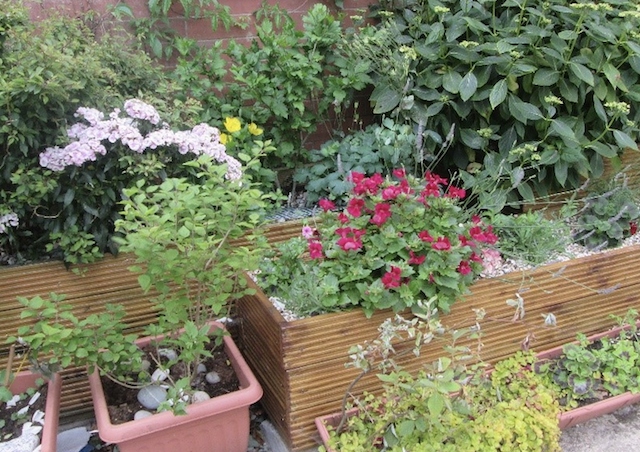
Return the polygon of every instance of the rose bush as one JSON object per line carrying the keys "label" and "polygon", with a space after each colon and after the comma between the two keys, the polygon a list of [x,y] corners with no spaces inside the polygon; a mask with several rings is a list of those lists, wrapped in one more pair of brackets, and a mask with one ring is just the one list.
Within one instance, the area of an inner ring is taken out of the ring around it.
{"label": "rose bush", "polygon": [[295,300],[304,298],[307,304],[313,304],[311,312],[323,312],[361,306],[369,316],[376,309],[393,308],[396,312],[410,307],[415,313],[423,310],[426,301],[431,300],[439,310],[447,312],[452,304],[464,294],[476,276],[482,272],[484,255],[497,240],[492,228],[459,204],[466,195],[466,191],[449,184],[448,180],[428,171],[423,179],[409,176],[401,169],[393,171],[393,177],[384,178],[379,173],[367,178],[363,173],[351,172],[352,192],[343,211],[336,211],[334,203],[325,199],[318,202],[323,211],[315,227],[305,226],[302,237],[293,239],[280,246],[274,259],[267,263],[263,278],[264,284],[275,290],[275,295],[281,298]]}

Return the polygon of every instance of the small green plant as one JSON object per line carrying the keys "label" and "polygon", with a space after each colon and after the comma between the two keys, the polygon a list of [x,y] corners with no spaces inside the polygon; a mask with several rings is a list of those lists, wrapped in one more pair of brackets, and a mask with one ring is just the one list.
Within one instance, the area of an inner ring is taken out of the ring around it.
{"label": "small green plant", "polygon": [[526,212],[515,215],[497,214],[491,217],[495,232],[500,238],[497,247],[503,256],[520,260],[533,265],[537,265],[547,262],[551,256],[555,255],[564,250],[570,242],[570,227],[566,222],[556,219],[547,219],[541,211]]}
{"label": "small green plant", "polygon": [[602,186],[597,186],[588,193],[583,208],[578,212],[576,230],[574,239],[592,249],[616,247],[620,245],[624,239],[632,235],[631,231],[635,229],[640,213],[637,194],[626,184],[626,177],[623,176],[623,180],[616,179]]}
{"label": "small green plant", "polygon": [[545,360],[537,364],[538,371],[553,384],[556,385],[561,395],[560,400],[562,405],[568,408],[573,408],[586,401],[618,395],[629,391],[634,392],[640,391],[640,372],[637,367],[640,362],[640,347],[638,331],[636,326],[637,312],[630,310],[624,318],[618,320],[623,329],[618,337],[612,338],[605,337],[594,343],[589,342],[584,334],[578,334],[576,343],[568,344],[564,347],[562,356],[556,359]]}

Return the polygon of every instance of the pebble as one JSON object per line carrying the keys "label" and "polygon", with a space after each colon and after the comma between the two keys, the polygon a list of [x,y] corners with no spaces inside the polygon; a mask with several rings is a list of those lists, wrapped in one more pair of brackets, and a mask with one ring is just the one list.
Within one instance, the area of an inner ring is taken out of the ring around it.
{"label": "pebble", "polygon": [[149,417],[153,415],[154,414],[150,412],[145,410],[138,410],[134,415],[134,420],[138,420],[143,419]]}
{"label": "pebble", "polygon": [[175,350],[171,349],[161,348],[162,349],[158,349],[158,355],[167,359],[171,361],[173,361],[177,360],[178,356],[177,352]]}
{"label": "pebble", "polygon": [[138,400],[142,406],[149,410],[153,410],[157,409],[160,404],[166,400],[167,396],[167,391],[163,388],[159,386],[151,385],[143,388],[138,392],[137,397]]}
{"label": "pebble", "polygon": [[155,382],[158,382],[163,381],[167,379],[169,375],[169,371],[158,368],[158,369],[155,370],[151,376],[151,380]]}
{"label": "pebble", "polygon": [[205,365],[203,363],[199,363],[196,369],[197,374],[206,373],[207,370]]}
{"label": "pebble", "polygon": [[197,403],[205,401],[210,399],[211,398],[208,393],[207,393],[203,391],[195,391],[192,396],[192,403]]}
{"label": "pebble", "polygon": [[221,379],[218,373],[213,371],[208,373],[207,373],[205,377],[206,381],[210,384],[215,384],[221,381]]}
{"label": "pebble", "polygon": [[143,371],[147,371],[149,370],[151,365],[150,361],[143,359],[141,362],[141,367]]}

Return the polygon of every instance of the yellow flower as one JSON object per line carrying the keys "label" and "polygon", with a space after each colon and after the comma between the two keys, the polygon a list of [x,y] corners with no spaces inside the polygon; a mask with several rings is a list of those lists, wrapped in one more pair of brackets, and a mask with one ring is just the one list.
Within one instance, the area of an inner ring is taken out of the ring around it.
{"label": "yellow flower", "polygon": [[229,140],[229,136],[225,133],[221,133],[220,136],[220,142],[225,145],[227,144]]}
{"label": "yellow flower", "polygon": [[250,123],[248,127],[248,131],[253,135],[256,136],[260,135],[263,133],[263,129],[258,127],[255,123]]}
{"label": "yellow flower", "polygon": [[227,117],[224,121],[224,125],[226,129],[229,133],[233,133],[238,132],[241,128],[241,123],[239,119],[235,117]]}

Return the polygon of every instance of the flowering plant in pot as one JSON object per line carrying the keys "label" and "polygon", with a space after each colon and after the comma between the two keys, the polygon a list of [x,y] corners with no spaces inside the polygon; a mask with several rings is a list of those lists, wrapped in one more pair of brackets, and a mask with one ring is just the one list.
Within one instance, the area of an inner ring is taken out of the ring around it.
{"label": "flowering plant in pot", "polygon": [[498,241],[490,226],[464,208],[460,202],[466,195],[465,190],[456,187],[440,176],[427,171],[423,179],[407,175],[403,169],[396,169],[392,176],[385,178],[378,174],[367,177],[363,173],[352,172],[350,176],[353,188],[343,211],[337,211],[334,203],[323,198],[319,203],[323,210],[315,227],[303,227],[302,237],[292,239],[280,246],[274,259],[266,263],[263,274],[263,286],[275,289],[275,295],[284,299],[299,299],[301,291],[316,312],[336,311],[361,306],[369,316],[377,309],[393,308],[396,312],[408,308],[420,312],[421,301],[434,299],[437,309],[446,312],[483,270],[483,263],[493,256],[491,246]]}
{"label": "flowering plant in pot", "polygon": [[[495,450],[558,451],[559,430],[556,417],[559,410],[555,393],[533,369],[534,355],[530,353],[521,353],[500,362],[487,373],[479,354],[480,328],[478,323],[473,327],[460,329],[447,328],[434,318],[434,309],[431,316],[422,316],[420,321],[408,321],[398,317],[394,322],[388,321],[381,325],[379,338],[350,350],[351,364],[362,370],[362,374],[376,370],[383,385],[382,393],[353,397],[351,408],[335,414],[316,418],[316,424],[324,444],[321,450],[330,452],[361,451],[464,451]],[[418,352],[423,344],[439,340],[444,341],[443,356],[428,364],[415,376],[397,366],[393,358],[396,353],[390,339],[404,336],[414,337],[416,346],[411,352]],[[351,385],[345,395],[345,403],[351,394]],[[483,314],[477,313],[479,322]]]}
{"label": "flowering plant in pot", "polygon": [[[136,253],[136,265],[131,269],[140,273],[139,284],[148,293],[158,314],[158,321],[146,327],[147,337],[135,341],[135,335],[127,334],[121,306],[108,306],[104,312],[79,319],[59,296],[52,295],[50,300],[38,298],[23,301],[29,308],[25,316],[38,315],[39,321],[19,333],[42,353],[54,351],[54,360],[63,365],[84,361],[89,367],[89,377],[100,436],[106,441],[117,443],[121,451],[160,450],[176,450],[179,435],[190,435],[188,450],[243,451],[247,448],[249,421],[248,406],[260,398],[262,391],[222,324],[212,321],[228,314],[232,300],[249,292],[243,272],[257,268],[263,242],[261,233],[267,197],[256,189],[245,172],[231,176],[226,165],[219,165],[204,154],[195,161],[184,163],[195,170],[195,183],[183,178],[169,178],[159,184],[140,181],[133,187],[124,190],[122,218],[115,227],[124,234],[119,240],[122,251]],[[164,411],[145,418],[114,426],[109,417],[101,377],[141,390],[137,396],[144,408]],[[239,382],[235,392],[210,398],[198,391],[217,377],[207,369],[211,355],[217,352],[210,346],[222,344]],[[191,429],[184,433],[168,432],[168,439],[160,432],[170,427]],[[246,163],[249,167],[258,164],[259,153]],[[232,241],[241,238],[248,244],[240,245]],[[211,416],[224,423],[216,427]]]}

